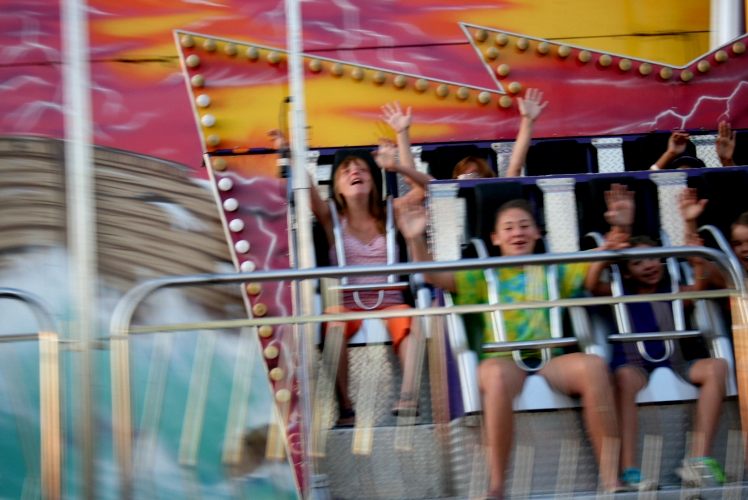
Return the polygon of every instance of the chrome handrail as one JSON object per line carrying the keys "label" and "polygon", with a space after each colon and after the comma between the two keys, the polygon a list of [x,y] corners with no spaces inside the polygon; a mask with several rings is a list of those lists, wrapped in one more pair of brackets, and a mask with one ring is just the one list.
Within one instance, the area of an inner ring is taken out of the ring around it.
{"label": "chrome handrail", "polygon": [[199,285],[217,285],[248,282],[319,279],[325,277],[338,278],[367,275],[428,273],[526,265],[602,261],[623,258],[673,256],[701,256],[711,260],[728,273],[734,287],[726,290],[656,294],[659,300],[674,300],[678,298],[713,298],[739,294],[745,296],[745,284],[724,254],[714,249],[703,247],[676,247],[672,248],[640,248],[615,251],[598,251],[499,257],[423,263],[408,263],[368,266],[328,267],[298,270],[275,270],[247,273],[209,274],[165,277],[141,283],[127,292],[115,306],[110,324],[111,368],[114,446],[123,486],[126,490],[132,479],[132,457],[131,442],[132,436],[129,370],[129,345],[127,340],[130,333],[146,333],[217,328],[255,327],[265,324],[293,324],[357,319],[436,315],[452,312],[460,314],[524,308],[528,309],[603,304],[616,302],[644,302],[654,299],[650,295],[625,296],[614,300],[610,297],[561,299],[544,302],[520,302],[509,304],[455,306],[450,310],[438,308],[327,314],[296,317],[265,317],[257,319],[230,320],[163,325],[155,327],[131,327],[131,320],[139,304],[155,292],[164,288],[175,288]]}
{"label": "chrome handrail", "polygon": [[0,336],[0,342],[4,343],[37,340],[39,344],[39,386],[40,414],[41,476],[42,496],[46,499],[61,499],[61,487],[62,433],[60,403],[59,342],[58,330],[48,306],[37,296],[29,292],[13,288],[0,288],[0,299],[17,300],[27,305],[32,312],[39,327],[38,334],[13,334]]}

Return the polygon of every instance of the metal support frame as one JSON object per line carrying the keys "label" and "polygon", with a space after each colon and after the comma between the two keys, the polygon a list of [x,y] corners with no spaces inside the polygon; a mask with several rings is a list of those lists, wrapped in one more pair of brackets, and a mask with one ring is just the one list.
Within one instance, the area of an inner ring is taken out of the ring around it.
{"label": "metal support frame", "polygon": [[61,498],[61,481],[62,435],[60,407],[60,381],[59,336],[52,314],[40,298],[28,292],[11,288],[0,288],[0,299],[17,300],[27,305],[33,313],[39,328],[38,333],[0,336],[0,343],[7,343],[37,340],[39,344],[39,383],[40,405],[41,484],[43,498],[55,500]]}
{"label": "metal support frame", "polygon": [[96,326],[96,296],[97,274],[96,249],[96,222],[92,139],[93,131],[91,103],[87,9],[87,0],[62,0],[61,5],[61,21],[63,53],[62,70],[63,78],[67,215],[67,228],[70,253],[70,294],[72,298],[74,315],[70,334],[81,342],[82,348],[77,355],[76,374],[77,380],[75,392],[78,414],[75,427],[75,439],[80,451],[82,497],[93,499],[96,495],[94,452],[95,432],[92,397],[92,356],[90,344],[94,339]]}
{"label": "metal support frame", "polygon": [[[707,247],[676,247],[672,248],[639,248],[616,251],[599,251],[475,259],[447,262],[416,263],[370,266],[316,268],[312,269],[267,271],[252,273],[195,275],[163,278],[142,283],[129,291],[118,303],[113,313],[110,325],[111,365],[114,444],[123,491],[130,491],[132,478],[132,422],[129,371],[129,346],[128,339],[130,334],[229,328],[264,325],[293,324],[307,325],[335,320],[440,315],[451,313],[473,313],[517,309],[538,309],[552,306],[565,307],[628,302],[647,302],[653,300],[673,300],[679,298],[712,298],[728,296],[747,296],[741,270],[734,268],[725,253]],[[401,274],[478,269],[495,267],[613,260],[620,258],[660,257],[664,255],[704,257],[713,261],[729,276],[733,287],[725,290],[640,295],[615,298],[607,297],[595,297],[564,299],[546,302],[535,301],[488,305],[482,304],[405,310],[361,312],[283,317],[266,317],[255,319],[225,320],[139,327],[132,327],[131,322],[134,312],[143,301],[158,290],[166,288],[284,280],[311,280],[325,277],[340,278],[347,276]],[[538,347],[549,347],[559,339],[550,339]]]}

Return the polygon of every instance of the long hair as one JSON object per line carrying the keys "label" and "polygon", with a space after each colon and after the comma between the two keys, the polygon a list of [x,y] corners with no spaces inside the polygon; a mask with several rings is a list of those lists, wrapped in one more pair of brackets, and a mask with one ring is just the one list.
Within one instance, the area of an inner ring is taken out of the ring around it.
{"label": "long hair", "polygon": [[[385,212],[377,183],[372,179],[376,172],[370,171],[372,178],[371,188],[368,200],[368,210],[370,215],[376,219],[377,227],[380,233],[384,234],[385,230]],[[366,161],[357,156],[346,156],[340,163],[334,174],[335,178],[332,180],[333,196],[338,212],[342,215],[346,215],[348,207],[345,200],[338,190],[338,183],[336,179],[342,167],[346,166],[350,163],[356,161],[362,162],[366,165]]]}

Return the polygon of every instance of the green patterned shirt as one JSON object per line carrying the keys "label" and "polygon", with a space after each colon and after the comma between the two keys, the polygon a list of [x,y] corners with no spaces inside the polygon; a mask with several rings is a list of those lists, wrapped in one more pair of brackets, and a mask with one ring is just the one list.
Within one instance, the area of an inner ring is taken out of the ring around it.
{"label": "green patterned shirt", "polygon": [[[499,299],[501,303],[508,303],[539,300],[547,300],[546,271],[545,266],[534,265],[519,267],[507,267],[495,269],[500,287]],[[550,322],[548,309],[506,310],[503,314],[508,340],[515,341],[536,340],[550,338]],[[476,304],[488,302],[487,284],[482,270],[473,270],[455,273],[456,291],[455,304]],[[584,263],[562,264],[557,266],[560,298],[570,298],[582,296],[584,289],[584,280],[590,264]],[[490,314],[485,312],[479,326],[468,320],[468,335],[472,337],[470,344],[476,349],[483,343],[494,341]],[[503,353],[481,353],[481,358],[504,356],[510,356],[510,352]],[[483,342],[477,342],[476,333],[483,329]]]}

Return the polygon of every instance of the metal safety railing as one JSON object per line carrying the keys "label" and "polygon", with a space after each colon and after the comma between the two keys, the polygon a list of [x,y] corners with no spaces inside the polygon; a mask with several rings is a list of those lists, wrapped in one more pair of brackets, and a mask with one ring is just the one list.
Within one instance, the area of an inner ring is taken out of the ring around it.
{"label": "metal safety railing", "polygon": [[[132,487],[132,419],[128,341],[129,335],[210,329],[255,328],[264,325],[295,325],[374,318],[442,316],[452,313],[458,314],[479,313],[520,309],[545,309],[551,307],[567,307],[671,300],[706,299],[734,296],[746,297],[746,291],[741,272],[723,252],[704,247],[674,247],[670,248],[638,248],[615,251],[597,251],[472,259],[459,261],[397,264],[369,266],[332,267],[297,270],[277,270],[235,274],[210,274],[161,278],[142,283],[129,291],[116,305],[110,325],[112,403],[113,409],[112,420],[114,444],[121,482],[122,496],[129,497]],[[713,261],[729,279],[729,287],[719,290],[634,295],[618,297],[587,297],[490,304],[458,305],[439,307],[304,315],[288,317],[264,317],[257,319],[216,320],[141,326],[131,326],[132,318],[139,305],[155,292],[162,289],[272,281],[298,281],[357,276],[447,272],[528,265],[543,265],[614,260],[624,258],[660,257],[665,255],[675,257],[699,256]],[[568,339],[547,339],[520,343],[510,342],[491,343],[483,348],[493,351],[510,351],[527,348],[550,348]]]}
{"label": "metal safety railing", "polygon": [[[11,334],[0,336],[0,343],[7,343],[29,341],[37,341],[39,345],[39,392],[40,414],[40,448],[41,496],[46,499],[59,499],[61,495],[61,478],[62,436],[60,406],[60,374],[59,337],[52,314],[42,300],[35,295],[22,290],[11,288],[0,288],[0,299],[14,300],[26,304],[32,312],[38,326],[38,332],[34,333]],[[28,469],[34,470],[33,464],[27,464]]]}

